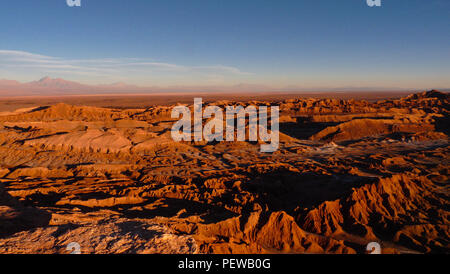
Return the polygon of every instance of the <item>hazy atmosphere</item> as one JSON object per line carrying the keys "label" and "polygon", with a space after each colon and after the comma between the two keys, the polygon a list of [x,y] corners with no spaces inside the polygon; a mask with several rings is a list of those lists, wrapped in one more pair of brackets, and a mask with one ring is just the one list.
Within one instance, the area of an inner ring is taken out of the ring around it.
{"label": "hazy atmosphere", "polygon": [[34,1],[3,1],[0,13],[0,78],[25,82],[35,81],[47,76],[91,85],[117,83],[150,87],[175,87],[174,90],[201,86],[242,88],[246,90],[332,90],[337,88],[358,89],[442,89],[450,87],[450,27],[449,22],[450,2],[443,0],[424,1],[420,0],[385,1],[381,7],[369,8],[364,0],[334,1],[282,1],[252,0],[244,1],[196,0],[152,1],[84,0],[81,7],[68,7],[65,0],[48,0]]}

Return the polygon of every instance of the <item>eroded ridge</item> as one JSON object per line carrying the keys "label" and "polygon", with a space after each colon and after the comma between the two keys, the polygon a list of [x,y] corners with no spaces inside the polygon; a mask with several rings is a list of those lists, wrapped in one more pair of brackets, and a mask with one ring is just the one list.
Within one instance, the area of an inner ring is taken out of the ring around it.
{"label": "eroded ridge", "polygon": [[291,99],[278,102],[253,101],[249,102],[218,101],[205,104],[219,106],[278,105],[280,109],[280,147],[275,153],[261,153],[256,142],[174,142],[169,132],[174,121],[170,115],[173,106],[156,106],[145,109],[116,109],[59,104],[6,113],[0,116],[0,253],[65,253],[68,242],[79,242],[83,253],[363,253],[367,242],[380,241],[384,253],[449,253],[450,247],[448,174],[449,170],[449,94],[429,90],[400,99],[374,102],[332,99]]}

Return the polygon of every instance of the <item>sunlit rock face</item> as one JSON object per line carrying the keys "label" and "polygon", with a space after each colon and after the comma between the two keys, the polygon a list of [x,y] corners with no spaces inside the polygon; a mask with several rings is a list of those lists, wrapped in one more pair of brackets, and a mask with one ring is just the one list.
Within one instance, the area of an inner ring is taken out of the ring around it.
{"label": "sunlit rock face", "polygon": [[204,106],[277,105],[280,110],[280,148],[272,153],[261,153],[259,142],[175,142],[169,133],[175,120],[170,117],[173,106],[154,106],[146,108],[114,108],[59,104],[7,111],[0,114],[0,253],[67,253],[66,246],[72,242],[80,243],[81,253],[364,253],[368,242],[380,242],[383,253],[448,253],[450,244],[449,213],[449,94],[433,90],[401,98],[367,102],[362,100],[294,98],[278,101],[258,100],[241,102],[232,100],[208,101]]}

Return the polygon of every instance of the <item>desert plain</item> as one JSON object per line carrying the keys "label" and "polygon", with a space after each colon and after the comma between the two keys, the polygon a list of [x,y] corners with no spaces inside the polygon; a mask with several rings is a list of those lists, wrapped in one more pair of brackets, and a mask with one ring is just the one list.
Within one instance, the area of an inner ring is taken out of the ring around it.
{"label": "desert plain", "polygon": [[172,123],[171,110],[177,104],[192,105],[194,96],[97,96],[0,98],[0,253],[69,253],[67,245],[74,242],[79,244],[81,253],[357,253],[365,253],[368,242],[379,242],[383,253],[450,253],[449,132],[450,94],[434,90],[413,93],[356,94],[352,93],[310,95],[300,94],[231,95],[203,95],[205,105],[229,106],[276,105],[280,107],[280,147],[275,153],[263,153],[256,142],[173,142],[170,133]]}

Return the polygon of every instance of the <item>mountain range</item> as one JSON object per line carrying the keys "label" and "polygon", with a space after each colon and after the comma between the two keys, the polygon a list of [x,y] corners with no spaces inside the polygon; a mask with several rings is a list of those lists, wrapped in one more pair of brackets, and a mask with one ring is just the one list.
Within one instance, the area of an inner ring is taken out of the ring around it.
{"label": "mountain range", "polygon": [[23,83],[13,80],[0,79],[0,96],[41,95],[73,95],[82,94],[103,93],[132,92],[140,92],[151,91],[147,88],[143,88],[123,83],[117,83],[105,85],[88,85],[59,78],[44,77],[42,79],[35,81]]}
{"label": "mountain range", "polygon": [[242,84],[227,86],[180,86],[162,87],[156,86],[146,87],[138,86],[120,82],[109,84],[93,85],[89,85],[58,78],[44,77],[40,80],[23,83],[13,80],[0,79],[0,96],[21,96],[38,95],[42,96],[61,95],[105,94],[124,93],[164,93],[187,92],[224,92],[261,91],[274,91],[274,89],[262,85]]}
{"label": "mountain range", "polygon": [[[262,85],[252,84],[241,84],[225,86],[180,86],[162,87],[156,86],[144,87],[120,82],[109,84],[93,85],[89,85],[67,80],[60,78],[51,78],[47,76],[39,80],[23,83],[14,80],[0,79],[0,97],[21,96],[48,96],[102,94],[110,94],[127,93],[131,94],[158,93],[217,92],[276,92],[297,92],[302,91],[321,92],[323,91],[334,92],[372,91],[397,91],[405,89],[391,88],[348,87],[337,88],[313,89],[304,90],[304,88],[293,86],[288,86],[281,88],[275,88]],[[440,89],[446,92],[447,89]]]}

